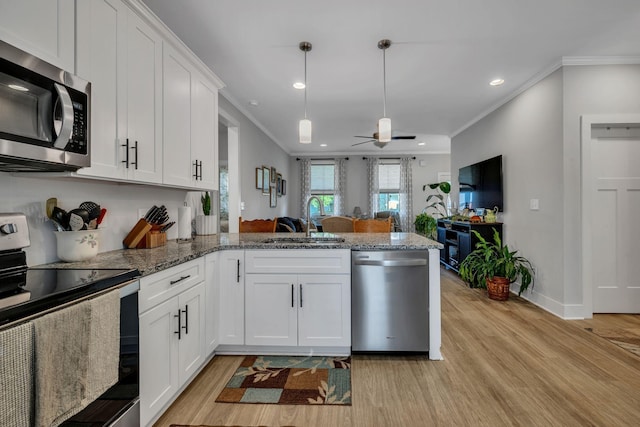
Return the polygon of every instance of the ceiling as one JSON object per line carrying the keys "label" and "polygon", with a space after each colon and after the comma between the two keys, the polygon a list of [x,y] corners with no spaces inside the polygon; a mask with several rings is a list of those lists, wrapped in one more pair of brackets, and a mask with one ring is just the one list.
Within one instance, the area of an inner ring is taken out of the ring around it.
{"label": "ceiling", "polygon": [[[640,57],[640,1],[636,0],[397,0],[392,2],[376,0],[142,0],[227,84],[221,93],[291,155],[390,153],[441,153],[450,151],[450,138],[480,117],[512,97],[533,81],[556,68],[564,57],[629,56]],[[391,141],[383,150],[370,143],[352,147],[354,143],[364,141],[353,135],[372,135],[383,112],[382,52],[377,46],[378,40],[389,38],[393,43],[386,53],[387,115],[391,118],[393,133],[400,135],[418,135],[414,141]],[[298,122],[304,115],[304,91],[292,88],[294,82],[304,80],[304,53],[297,47],[302,40],[312,43],[313,48],[307,55],[307,77],[308,115],[313,124],[313,143],[306,146],[298,143]],[[505,80],[504,85],[493,87],[487,83],[498,76]],[[587,63],[592,58],[580,58]]]}

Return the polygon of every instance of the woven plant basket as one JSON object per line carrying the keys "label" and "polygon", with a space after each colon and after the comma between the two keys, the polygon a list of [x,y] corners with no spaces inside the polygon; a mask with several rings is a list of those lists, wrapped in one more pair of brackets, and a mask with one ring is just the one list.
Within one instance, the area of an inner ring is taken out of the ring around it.
{"label": "woven plant basket", "polygon": [[491,278],[487,278],[486,280],[488,296],[491,299],[499,301],[504,301],[508,300],[510,291],[510,283],[509,279],[502,277],[495,277]]}

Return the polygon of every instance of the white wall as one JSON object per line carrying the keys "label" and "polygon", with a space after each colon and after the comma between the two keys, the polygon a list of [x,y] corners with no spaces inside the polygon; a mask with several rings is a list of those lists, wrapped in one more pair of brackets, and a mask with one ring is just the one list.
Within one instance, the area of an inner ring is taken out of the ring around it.
{"label": "white wall", "polygon": [[[503,231],[506,242],[530,260],[538,271],[533,292],[538,293],[558,304],[563,303],[563,279],[562,168],[562,70],[558,70],[534,86],[452,139],[451,169],[456,173],[452,173],[454,200],[457,200],[457,171],[461,167],[499,155],[503,156],[504,213],[498,218],[504,222]],[[539,200],[541,210],[535,211],[529,210],[529,201],[534,198]]]}
{"label": "white wall", "polygon": [[238,134],[240,150],[240,165],[241,199],[245,205],[245,210],[240,213],[244,219],[269,218],[285,215],[288,211],[288,197],[284,196],[277,199],[277,208],[269,208],[269,196],[262,195],[261,191],[255,188],[255,168],[263,165],[275,168],[289,184],[290,176],[290,164],[288,154],[243,114],[221,95],[219,99],[219,108],[232,116],[233,120],[238,126]]}
{"label": "white wall", "polygon": [[[532,261],[537,271],[535,287],[524,296],[557,315],[569,318],[582,316],[583,297],[581,275],[581,237],[580,118],[585,114],[640,113],[640,65],[599,65],[595,66],[566,66],[558,70],[463,132],[452,139],[451,170],[456,171],[461,167],[499,154],[503,155],[505,213],[498,218],[504,221],[505,240]],[[540,211],[529,210],[529,200],[533,198],[539,199]],[[457,181],[457,173],[452,173],[452,179]]]}
{"label": "white wall", "polygon": [[[438,154],[436,155],[416,155],[412,163],[413,201],[413,208],[414,216],[421,212],[426,205],[426,197],[428,193],[422,191],[422,186],[429,183],[436,182],[438,172],[450,172],[450,154]],[[363,213],[370,214],[368,207],[368,193],[367,164],[362,155],[350,155],[347,164],[347,171],[346,178],[347,184],[345,214],[351,214],[356,206],[360,207]],[[290,163],[290,169],[295,178],[289,185],[289,212],[294,216],[301,216],[300,209],[299,162],[292,156]],[[424,166],[420,166],[420,161],[424,162]]]}
{"label": "white wall", "polygon": [[[94,201],[108,210],[103,222],[99,252],[122,249],[122,241],[140,217],[139,210],[145,212],[153,205],[165,205],[172,220],[177,220],[177,208],[183,205],[187,192],[183,190],[169,189],[159,187],[133,184],[118,184],[88,179],[66,178],[54,178],[55,174],[36,177],[31,177],[25,174],[15,176],[7,173],[0,173],[0,212],[22,212],[27,215],[31,241],[31,246],[25,250],[28,264],[32,266],[57,260],[53,224],[46,218],[45,201],[51,197],[56,197],[61,208],[68,210],[75,208],[84,201]],[[174,226],[167,233],[168,239],[176,239],[178,226]]]}
{"label": "white wall", "polygon": [[564,68],[564,160],[564,240],[565,268],[564,275],[565,289],[564,298],[567,305],[581,306],[583,299],[583,289],[581,277],[581,251],[576,249],[581,247],[581,223],[579,213],[581,207],[580,148],[580,117],[585,114],[615,114],[640,113],[640,65],[611,65],[607,66],[572,66]]}

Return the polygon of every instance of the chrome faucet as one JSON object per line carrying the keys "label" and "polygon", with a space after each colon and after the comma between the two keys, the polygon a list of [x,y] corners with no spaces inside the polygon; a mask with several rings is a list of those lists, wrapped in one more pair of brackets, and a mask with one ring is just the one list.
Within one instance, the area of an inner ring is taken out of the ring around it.
{"label": "chrome faucet", "polygon": [[320,215],[324,215],[324,211],[323,204],[321,200],[321,199],[316,196],[312,196],[308,199],[306,207],[306,221],[307,219],[306,236],[310,238],[310,229],[311,225],[310,216],[310,206],[313,199],[317,200],[319,204],[320,210]]}

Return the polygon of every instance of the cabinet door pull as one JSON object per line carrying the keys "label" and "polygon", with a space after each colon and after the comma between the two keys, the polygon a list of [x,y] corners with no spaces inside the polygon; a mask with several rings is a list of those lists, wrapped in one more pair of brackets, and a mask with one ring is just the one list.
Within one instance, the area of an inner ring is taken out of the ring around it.
{"label": "cabinet door pull", "polygon": [[202,161],[199,161],[199,164],[198,169],[199,167],[198,173],[199,171],[198,175],[197,180],[198,178],[201,182],[202,180]]}
{"label": "cabinet door pull", "polygon": [[183,276],[178,279],[170,281],[170,285],[173,285],[189,278],[190,278],[190,275],[185,275],[187,276]]}
{"label": "cabinet door pull", "polygon": [[173,316],[178,318],[178,330],[173,332],[175,333],[173,334],[178,334],[178,338],[180,341],[181,337],[181,328],[182,330],[181,321],[181,310],[178,310],[178,314]]}
{"label": "cabinet door pull", "polygon": [[185,310],[182,310],[182,311],[185,315],[185,323],[182,327],[185,331],[185,335],[188,335],[188,304],[185,305]]}
{"label": "cabinet door pull", "polygon": [[131,162],[132,165],[134,165],[136,170],[138,169],[138,142],[137,140],[133,143],[135,144],[133,148],[135,156],[134,155],[135,161],[136,162]]}
{"label": "cabinet door pull", "polygon": [[122,147],[125,147],[125,160],[120,161],[123,163],[125,163],[125,168],[129,168],[129,139],[127,138],[125,144],[121,144]]}
{"label": "cabinet door pull", "polygon": [[299,284],[299,292],[300,308],[304,307],[303,306],[303,299],[302,284]]}
{"label": "cabinet door pull", "polygon": [[294,305],[294,284],[291,284],[291,306],[293,309]]}
{"label": "cabinet door pull", "polygon": [[193,163],[194,169],[194,174],[191,176],[196,180],[198,180],[198,162],[196,159]]}
{"label": "cabinet door pull", "polygon": [[237,263],[237,283],[241,282],[240,281],[240,261],[238,258]]}

